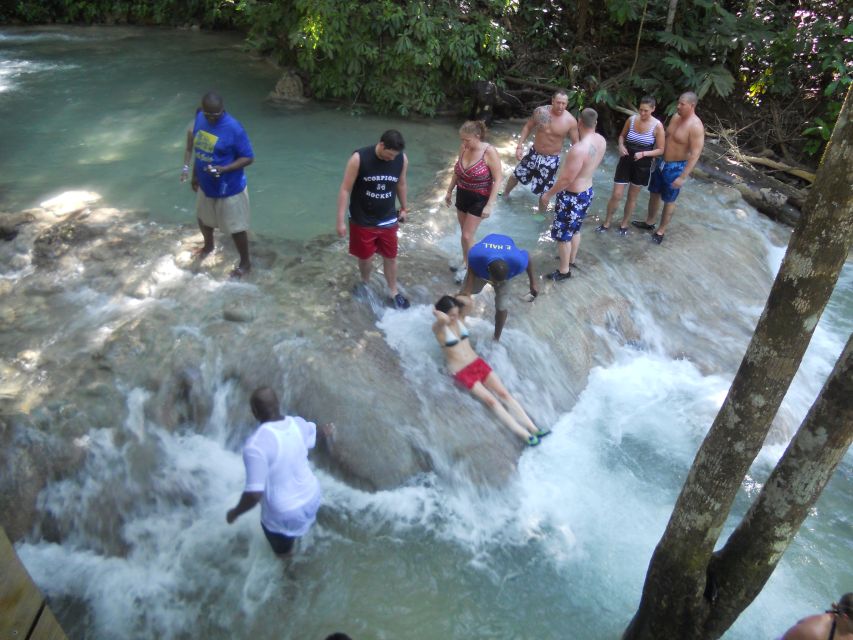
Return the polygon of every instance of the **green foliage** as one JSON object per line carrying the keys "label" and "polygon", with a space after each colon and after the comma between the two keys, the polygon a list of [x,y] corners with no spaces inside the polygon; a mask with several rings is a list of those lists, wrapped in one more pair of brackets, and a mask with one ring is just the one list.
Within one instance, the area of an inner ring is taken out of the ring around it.
{"label": "green foliage", "polygon": [[[391,0],[295,0],[291,2],[249,3],[247,7],[252,19],[251,42],[284,62],[294,64],[310,77],[311,87],[317,97],[364,101],[380,112],[415,113],[433,115],[450,91],[478,79],[495,77],[498,62],[509,54],[505,44],[507,33],[496,20],[506,9],[506,1],[480,2],[478,12],[448,3],[429,3],[421,1],[402,3]],[[286,47],[280,38],[287,33]]]}
{"label": "green foliage", "polygon": [[241,11],[246,0],[18,0],[15,5],[14,13],[7,18],[30,24],[55,22],[62,23],[112,23],[173,25],[191,23],[197,23],[207,27],[233,27],[240,25]]}

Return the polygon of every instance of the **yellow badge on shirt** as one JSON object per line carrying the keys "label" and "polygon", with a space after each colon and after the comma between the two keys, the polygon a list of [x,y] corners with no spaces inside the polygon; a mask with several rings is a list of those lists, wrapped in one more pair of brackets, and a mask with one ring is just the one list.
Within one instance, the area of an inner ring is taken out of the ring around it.
{"label": "yellow badge on shirt", "polygon": [[194,147],[200,158],[205,159],[212,157],[215,146],[219,137],[200,129],[196,134],[194,141]]}

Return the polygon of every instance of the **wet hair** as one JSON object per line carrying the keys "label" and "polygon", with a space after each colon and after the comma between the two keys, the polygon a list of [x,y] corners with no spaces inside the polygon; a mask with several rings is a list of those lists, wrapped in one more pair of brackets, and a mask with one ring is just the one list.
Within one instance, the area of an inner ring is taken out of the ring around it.
{"label": "wet hair", "polygon": [[435,308],[443,313],[447,313],[454,307],[461,309],[465,305],[454,297],[449,295],[444,295],[435,303]]}
{"label": "wet hair", "polygon": [[336,632],[329,635],[324,640],[353,640],[350,636],[344,633],[340,632]]}
{"label": "wet hair", "polygon": [[652,107],[653,111],[656,106],[656,100],[653,96],[647,95],[642,97],[639,104],[641,105],[646,104]]}
{"label": "wet hair", "polygon": [[845,615],[850,618],[853,618],[853,592],[846,593],[840,598],[838,603],[834,603],[831,612],[838,614]]}
{"label": "wet hair", "polygon": [[581,111],[579,119],[585,128],[594,130],[596,127],[598,115],[594,109],[590,108],[586,108]]}
{"label": "wet hair", "polygon": [[497,282],[501,282],[508,279],[509,271],[509,267],[505,260],[501,259],[492,260],[488,265],[489,278]]}
{"label": "wet hair", "polygon": [[459,129],[459,134],[474,135],[481,140],[485,140],[488,130],[484,121],[478,120],[468,120]]}
{"label": "wet hair", "polygon": [[202,106],[203,110],[220,111],[224,108],[224,102],[221,96],[217,93],[213,91],[210,91],[204,95],[202,99]]}
{"label": "wet hair", "polygon": [[393,130],[388,130],[383,133],[380,139],[386,149],[394,151],[403,151],[405,147],[403,136],[399,131],[391,129]]}
{"label": "wet hair", "polygon": [[698,96],[693,92],[689,91],[680,95],[680,99],[683,99],[694,106],[698,104]]}
{"label": "wet hair", "polygon": [[558,95],[562,95],[568,98],[568,91],[562,88],[557,88],[552,95],[552,100],[558,96]]}
{"label": "wet hair", "polygon": [[250,404],[252,412],[256,419],[262,422],[270,421],[279,417],[279,403],[278,398],[274,390],[269,387],[260,387],[253,392],[250,399]]}

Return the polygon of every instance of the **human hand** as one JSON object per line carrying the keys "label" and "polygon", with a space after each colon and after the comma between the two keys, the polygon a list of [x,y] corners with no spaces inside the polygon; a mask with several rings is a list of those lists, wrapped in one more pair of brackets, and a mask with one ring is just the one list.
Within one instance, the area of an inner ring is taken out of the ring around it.
{"label": "human hand", "polygon": [[515,154],[517,161],[520,161],[523,157],[523,145],[520,141],[516,147]]}
{"label": "human hand", "polygon": [[680,176],[674,180],[671,185],[672,187],[676,189],[680,189],[683,185],[686,180],[686,176]]}
{"label": "human hand", "polygon": [[223,172],[223,168],[219,166],[207,165],[204,169],[205,172],[208,173],[214,177],[219,178]]}
{"label": "human hand", "polygon": [[493,207],[493,204],[490,203],[485,205],[482,211],[481,216],[482,220],[487,218],[491,215]]}
{"label": "human hand", "polygon": [[336,226],[336,231],[338,236],[342,238],[346,236],[347,229],[346,226],[345,222],[339,222]]}
{"label": "human hand", "polygon": [[627,149],[624,145],[620,143],[618,146],[618,149],[620,156],[627,156],[629,153]]}
{"label": "human hand", "polygon": [[637,161],[645,157],[645,152],[641,151],[634,153],[634,160]]}
{"label": "human hand", "polygon": [[407,221],[408,209],[406,208],[401,208],[398,213],[398,215],[397,219],[399,223],[404,223]]}
{"label": "human hand", "polygon": [[189,167],[188,165],[184,165],[181,172],[180,177],[180,183],[184,183],[188,180],[189,176]]}
{"label": "human hand", "polygon": [[452,204],[452,190],[448,190],[445,197],[444,201],[446,206],[450,207]]}
{"label": "human hand", "polygon": [[237,518],[237,514],[235,513],[236,509],[229,509],[226,515],[226,521],[228,524],[232,524]]}

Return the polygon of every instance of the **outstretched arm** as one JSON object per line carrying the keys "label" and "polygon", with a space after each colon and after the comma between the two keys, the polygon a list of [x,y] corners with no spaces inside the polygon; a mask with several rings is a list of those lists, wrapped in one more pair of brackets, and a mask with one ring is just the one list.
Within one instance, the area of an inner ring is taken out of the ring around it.
{"label": "outstretched arm", "polygon": [[252,509],[262,499],[263,493],[261,492],[243,492],[241,496],[240,500],[236,506],[228,511],[226,515],[226,520],[228,524],[232,523],[240,516],[244,513]]}
{"label": "outstretched arm", "polygon": [[535,298],[538,294],[538,289],[536,285],[536,280],[535,276],[533,263],[532,259],[528,257],[528,264],[526,270],[527,275],[529,280],[529,290],[531,295]]}
{"label": "outstretched arm", "polygon": [[529,135],[537,126],[536,116],[539,109],[538,107],[525,124],[520,135],[515,154],[518,161],[522,160],[523,154],[523,146]]}

